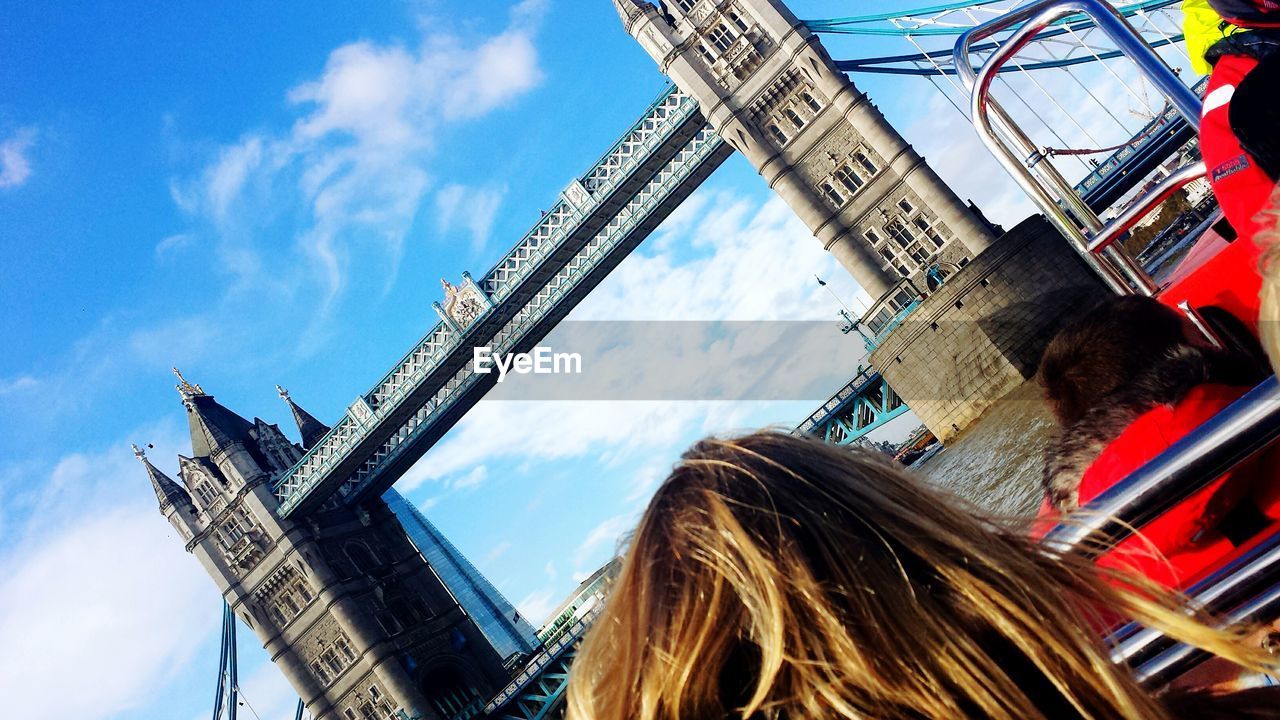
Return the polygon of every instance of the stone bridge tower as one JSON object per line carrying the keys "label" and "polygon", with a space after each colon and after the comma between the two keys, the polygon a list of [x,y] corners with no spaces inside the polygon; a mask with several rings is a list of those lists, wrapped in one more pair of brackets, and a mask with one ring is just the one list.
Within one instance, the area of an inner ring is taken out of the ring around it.
{"label": "stone bridge tower", "polygon": [[993,241],[991,229],[964,204],[833,63],[816,37],[778,0],[668,0],[657,7],[643,0],[613,0],[627,32],[637,39],[680,90],[696,99],[709,123],[732,147],[742,153],[867,292],[877,299],[907,277],[923,288],[925,270],[935,261],[964,265]]}
{"label": "stone bridge tower", "polygon": [[137,450],[160,503],[160,509],[211,576],[233,611],[254,633],[317,720],[388,720],[401,717],[431,720],[474,716],[507,681],[501,658],[412,543],[384,500],[375,497],[353,508],[330,502],[301,519],[281,519],[269,481],[298,462],[304,451],[328,430],[283,394],[298,422],[304,445],[293,444],[277,427],[256,418],[252,423],[221,405],[198,386],[182,380],[179,387],[190,425],[192,455],[179,457],[180,481],[166,476]]}

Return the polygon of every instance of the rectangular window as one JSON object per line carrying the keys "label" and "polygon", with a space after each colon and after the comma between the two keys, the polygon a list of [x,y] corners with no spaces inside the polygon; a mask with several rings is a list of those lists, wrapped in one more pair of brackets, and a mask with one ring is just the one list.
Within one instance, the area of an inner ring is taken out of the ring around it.
{"label": "rectangular window", "polygon": [[904,197],[898,203],[898,207],[907,213],[914,212],[915,209],[908,199]]}
{"label": "rectangular window", "polygon": [[932,242],[935,247],[940,248],[944,245],[944,240],[940,234],[923,216],[916,218],[913,224]]}
{"label": "rectangular window", "polygon": [[882,239],[874,229],[867,229],[864,233],[864,237],[871,243],[874,245],[878,245]]}
{"label": "rectangular window", "polygon": [[866,172],[868,177],[874,176],[878,171],[876,166],[863,151],[858,151],[854,157],[856,163]]}

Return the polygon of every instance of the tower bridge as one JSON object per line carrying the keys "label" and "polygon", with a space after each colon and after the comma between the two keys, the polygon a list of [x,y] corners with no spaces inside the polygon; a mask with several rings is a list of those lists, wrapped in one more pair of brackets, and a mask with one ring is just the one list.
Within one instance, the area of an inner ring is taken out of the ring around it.
{"label": "tower bridge", "polygon": [[[280,391],[298,423],[301,444],[262,420],[247,421],[180,376],[179,388],[192,430],[192,456],[180,458],[180,480],[167,477],[138,452],[165,515],[216,582],[230,612],[224,624],[224,662],[217,703],[234,720],[234,619],[251,628],[300,696],[299,719],[305,709],[315,720],[385,718],[545,717],[557,711],[576,639],[590,622],[588,616],[554,648],[537,648],[527,623],[390,487],[495,384],[496,375],[472,373],[472,348],[483,345],[498,353],[527,352],[733,152],[741,153],[865,290],[878,299],[869,350],[921,304],[917,292],[940,264],[959,269],[975,259],[995,241],[992,228],[951,190],[847,77],[813,32],[833,26],[799,21],[780,0],[673,0],[660,7],[643,0],[613,0],[622,24],[673,82],[601,158],[570,184],[530,230],[478,280],[465,272],[459,285],[444,282],[445,301],[434,305],[441,320],[329,428]],[[860,372],[797,429],[835,442],[850,443],[907,410],[880,371]],[[511,665],[528,651],[535,661],[512,679]],[[943,12],[993,4],[996,0],[943,6]]]}

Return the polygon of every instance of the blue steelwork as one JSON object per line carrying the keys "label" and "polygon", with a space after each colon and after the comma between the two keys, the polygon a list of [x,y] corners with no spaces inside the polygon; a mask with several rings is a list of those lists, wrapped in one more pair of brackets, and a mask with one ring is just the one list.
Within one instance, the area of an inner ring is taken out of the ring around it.
{"label": "blue steelwork", "polygon": [[875,369],[868,367],[859,371],[854,378],[796,428],[797,432],[815,436],[836,444],[846,445],[851,444],[892,420],[906,413],[909,409]]}
{"label": "blue steelwork", "polygon": [[[803,21],[812,32],[826,34],[845,34],[906,37],[925,36],[953,36],[962,34],[968,30],[964,27],[908,28],[895,26],[866,28],[858,26],[910,18],[916,18],[931,14],[990,5],[1005,0],[982,0],[966,2],[958,2],[931,7],[851,17]],[[1139,2],[1117,7],[1117,11],[1125,17],[1130,17],[1140,13],[1163,9],[1181,2],[1183,0],[1143,0]],[[1068,22],[1064,19],[1056,22],[1077,31],[1095,26],[1090,20]],[[1010,27],[1016,29],[1021,24],[1015,24]]]}
{"label": "blue steelwork", "polygon": [[902,324],[905,320],[922,302],[921,298],[916,298],[898,312],[884,325],[869,336],[861,332],[867,352],[869,353],[875,350],[893,330]]}
{"label": "blue steelwork", "polygon": [[[891,63],[919,62],[934,58],[943,58],[951,56],[951,50],[926,53],[835,61],[836,67],[844,72],[870,74],[885,74],[919,76],[954,76],[958,74],[954,67],[941,66],[913,67],[894,67]],[[1123,52],[1119,50],[1110,50],[1087,56],[1020,63],[1015,66],[1002,67],[996,72],[1001,74],[1008,73],[1069,67],[1122,57]],[[1183,41],[1184,35],[1177,34],[1170,37],[1151,41],[1153,49]],[[975,46],[974,50],[991,49],[994,44]]]}
{"label": "blue steelwork", "polygon": [[[1106,209],[1179,149],[1196,136],[1196,132],[1173,107],[1168,107],[1160,116],[1154,119],[1137,134],[1131,143],[1116,151],[1074,187],[1089,207],[1096,211]],[[1198,96],[1202,96],[1209,80],[1205,78],[1192,87]]]}
{"label": "blue steelwork", "polygon": [[551,643],[543,647],[508,685],[485,705],[486,717],[504,720],[542,720],[556,715],[562,707],[571,664],[576,655],[580,640],[604,608],[602,604],[596,606]]}
{"label": "blue steelwork", "polygon": [[367,493],[384,491],[496,383],[496,375],[471,373],[472,347],[488,346],[496,353],[526,352],[621,261],[733,151],[708,127],[694,100],[672,88],[659,97],[646,113],[585,175],[574,181],[536,226],[477,283],[490,305],[468,327],[458,330],[441,321],[376,385],[364,395],[296,465],[272,483],[282,516],[313,509],[336,494],[341,502],[353,502]]}
{"label": "blue steelwork", "polygon": [[215,703],[211,720],[223,720],[225,711],[225,720],[236,720],[239,701],[238,670],[235,617],[229,606],[224,603],[217,683],[215,693]]}

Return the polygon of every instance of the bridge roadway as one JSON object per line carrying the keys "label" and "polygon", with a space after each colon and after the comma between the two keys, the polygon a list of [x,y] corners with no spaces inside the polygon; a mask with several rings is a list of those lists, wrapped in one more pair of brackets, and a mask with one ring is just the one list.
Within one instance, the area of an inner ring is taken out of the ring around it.
{"label": "bridge roadway", "polygon": [[573,182],[523,239],[477,282],[488,306],[464,328],[446,318],[429,331],[381,381],[354,402],[341,419],[295,466],[272,482],[282,516],[310,512],[335,495],[340,503],[353,503],[371,492],[379,496],[405,472],[495,384],[497,375],[471,372],[472,347],[486,346],[499,353],[526,352],[542,338],[708,176],[733,150],[709,128],[694,100],[673,87],[662,94],[626,134],[581,177]]}

